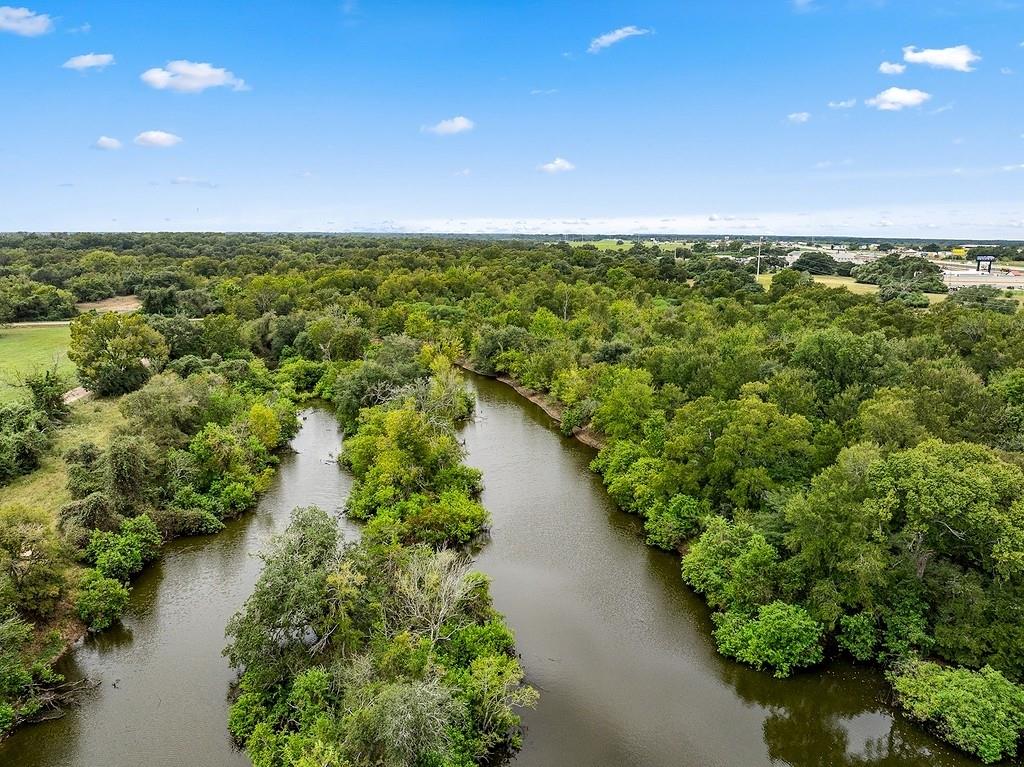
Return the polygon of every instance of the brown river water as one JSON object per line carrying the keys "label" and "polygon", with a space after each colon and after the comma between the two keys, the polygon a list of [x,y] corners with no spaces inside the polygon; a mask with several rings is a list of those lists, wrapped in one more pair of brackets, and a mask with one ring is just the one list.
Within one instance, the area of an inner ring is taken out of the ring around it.
{"label": "brown river water", "polygon": [[[838,664],[782,681],[725,660],[714,652],[707,609],[680,581],[678,558],[644,546],[638,519],[617,510],[588,466],[594,451],[562,437],[547,416],[501,383],[476,376],[466,376],[479,399],[477,418],[462,431],[470,464],[484,471],[484,504],[494,517],[491,539],[479,553],[478,567],[491,576],[494,601],[515,631],[529,680],[542,691],[538,707],[525,713],[526,734],[516,767],[681,767],[779,765],[894,765],[950,767],[976,765],[893,713],[887,704],[887,690],[878,672]],[[97,692],[62,719],[23,729],[0,746],[0,764],[21,767],[230,767],[249,763],[229,742],[225,727],[231,672],[221,654],[225,622],[249,594],[261,567],[255,555],[286,523],[292,507],[312,504],[340,512],[350,482],[332,461],[341,441],[337,426],[327,411],[310,411],[293,445],[297,453],[283,458],[274,486],[254,512],[216,536],[172,542],[161,561],[138,579],[124,626],[85,641],[63,665],[68,676],[88,675],[103,682]]]}

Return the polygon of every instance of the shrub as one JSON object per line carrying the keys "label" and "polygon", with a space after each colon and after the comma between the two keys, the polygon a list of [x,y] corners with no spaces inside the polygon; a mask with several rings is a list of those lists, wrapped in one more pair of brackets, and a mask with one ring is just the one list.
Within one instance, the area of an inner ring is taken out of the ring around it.
{"label": "shrub", "polygon": [[115,510],[106,493],[94,492],[85,498],[62,505],[58,511],[58,526],[65,541],[75,549],[86,549],[94,530],[110,532],[118,529],[125,518]]}
{"label": "shrub", "polygon": [[64,400],[64,394],[68,387],[68,382],[55,366],[35,371],[25,378],[25,385],[30,391],[32,398],[33,408],[41,413],[52,422],[59,422],[65,420],[70,412],[70,407]]}
{"label": "shrub", "polygon": [[159,530],[168,538],[180,536],[205,535],[216,533],[224,528],[224,523],[215,515],[208,510],[194,507],[183,508],[171,506],[167,508],[154,511],[152,517]]}
{"label": "shrub", "polygon": [[837,644],[858,661],[865,662],[871,660],[874,656],[877,643],[877,630],[875,618],[868,613],[863,612],[852,615],[843,615],[840,619],[840,631],[837,637]]}
{"label": "shrub", "polygon": [[945,740],[989,763],[1014,756],[1024,727],[1024,689],[1011,683],[999,672],[987,666],[976,672],[962,668],[944,668],[934,663],[915,661],[889,675],[900,703],[912,718],[932,724]]}
{"label": "shrub", "polygon": [[89,569],[82,580],[76,602],[76,609],[80,618],[85,622],[91,631],[100,631],[106,629],[123,614],[128,604],[129,592],[127,588],[116,580],[105,576],[96,569]]}
{"label": "shrub", "polygon": [[37,468],[42,455],[48,444],[48,438],[45,431],[46,419],[43,414],[24,403],[13,403],[0,406],[0,486],[19,476],[30,472]]}
{"label": "shrub", "polygon": [[649,509],[644,525],[648,544],[667,550],[676,550],[684,540],[696,534],[700,528],[700,518],[707,513],[706,507],[693,497],[681,494],[675,496],[667,503],[658,503]]}
{"label": "shrub", "polygon": [[58,543],[53,532],[49,515],[44,510],[15,505],[0,508],[0,602],[6,601],[24,611],[46,616],[54,609],[63,585]]}
{"label": "shrub", "polygon": [[95,443],[87,442],[78,445],[66,451],[64,457],[67,468],[67,483],[68,489],[73,499],[82,499],[94,493],[105,490],[105,472],[101,469],[103,452]]}
{"label": "shrub", "polygon": [[98,531],[94,532],[87,548],[86,555],[101,575],[123,582],[140,571],[145,564],[158,556],[162,540],[155,524],[147,515],[125,520],[122,524],[120,533],[113,533]]}
{"label": "shrub", "polygon": [[776,601],[760,608],[755,619],[735,612],[719,613],[713,616],[716,627],[714,634],[720,652],[762,670],[766,667],[774,669],[774,676],[781,678],[789,676],[794,669],[810,666],[820,662],[823,658],[821,639],[825,628],[812,618],[802,607]]}

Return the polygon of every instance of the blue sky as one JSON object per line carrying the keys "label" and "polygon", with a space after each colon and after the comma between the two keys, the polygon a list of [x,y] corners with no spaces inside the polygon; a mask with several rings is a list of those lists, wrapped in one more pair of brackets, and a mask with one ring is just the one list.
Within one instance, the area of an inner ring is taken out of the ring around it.
{"label": "blue sky", "polygon": [[683,0],[672,2],[252,2],[67,2],[28,0],[29,6],[0,6],[0,230],[334,230],[775,233],[1021,239],[1024,232],[1024,3],[1005,0]]}

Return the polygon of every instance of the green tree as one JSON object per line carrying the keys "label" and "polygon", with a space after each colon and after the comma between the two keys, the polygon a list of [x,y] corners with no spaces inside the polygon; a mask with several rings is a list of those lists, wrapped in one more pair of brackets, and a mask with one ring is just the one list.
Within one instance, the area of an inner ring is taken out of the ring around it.
{"label": "green tree", "polygon": [[714,615],[715,636],[720,652],[760,669],[772,668],[776,677],[788,677],[794,670],[820,663],[823,658],[822,639],[825,629],[810,617],[802,607],[776,601],[761,607],[754,619],[740,613],[718,613]]}
{"label": "green tree", "polygon": [[85,314],[72,321],[69,357],[78,367],[80,379],[86,387],[102,395],[118,395],[137,389],[148,379],[152,371],[157,370],[166,362],[168,354],[167,346],[159,333],[148,326],[142,317],[136,314],[119,314],[111,312],[104,314]]}
{"label": "green tree", "polygon": [[599,398],[599,403],[594,413],[594,424],[610,437],[622,439],[634,436],[652,412],[654,404],[654,394],[651,375],[648,371],[628,368],[619,368],[614,375],[614,381],[606,393]]}
{"label": "green tree", "polygon": [[1003,675],[987,666],[977,671],[958,668],[945,668],[934,663],[914,662],[894,671],[890,677],[901,705],[913,719],[933,725],[944,738],[958,747],[979,757],[984,763],[993,763],[1016,755],[1021,736],[1024,732],[1024,689],[1009,682]]}
{"label": "green tree", "polygon": [[54,610],[63,587],[62,562],[59,545],[53,530],[50,515],[41,509],[33,509],[19,505],[0,506],[0,602],[13,605],[23,612],[46,616]]}

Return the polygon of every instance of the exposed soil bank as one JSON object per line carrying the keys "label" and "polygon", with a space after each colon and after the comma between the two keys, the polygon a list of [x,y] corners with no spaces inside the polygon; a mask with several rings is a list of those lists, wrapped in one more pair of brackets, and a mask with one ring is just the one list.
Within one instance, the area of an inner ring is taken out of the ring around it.
{"label": "exposed soil bank", "polygon": [[[476,375],[492,379],[510,387],[521,396],[538,406],[552,419],[560,425],[562,424],[562,415],[563,409],[560,403],[543,393],[524,386],[508,376],[485,373],[475,368],[466,360],[458,360],[455,364],[461,368]],[[572,438],[595,450],[600,450],[604,445],[604,439],[592,429],[575,427],[572,432]]]}

